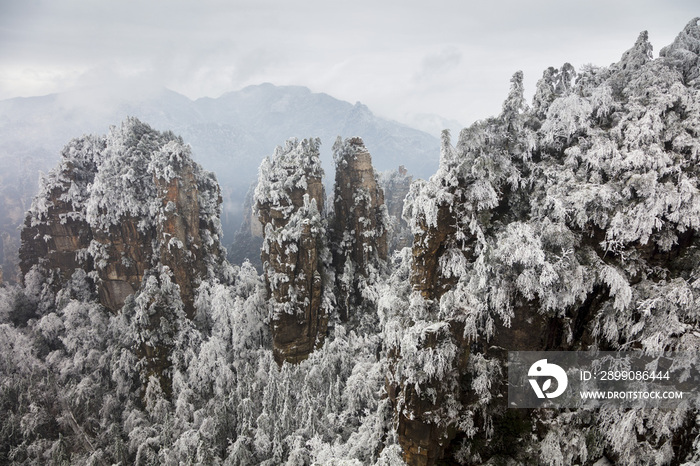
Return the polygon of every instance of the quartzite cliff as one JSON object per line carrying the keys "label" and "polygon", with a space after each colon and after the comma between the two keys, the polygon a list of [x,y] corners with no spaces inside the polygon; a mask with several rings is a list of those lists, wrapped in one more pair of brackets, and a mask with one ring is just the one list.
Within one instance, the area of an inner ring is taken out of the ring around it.
{"label": "quartzite cliff", "polygon": [[[655,59],[645,32],[618,62],[606,67],[553,67],[544,71],[531,103],[525,102],[522,72],[515,73],[501,113],[464,129],[456,138],[443,133],[439,171],[428,180],[410,181],[405,173],[377,177],[361,138],[339,140],[335,145],[336,178],[332,201],[325,198],[317,139],[290,140],[262,164],[253,203],[263,229],[262,276],[250,265],[228,266],[219,242],[220,201],[215,179],[192,162],[181,139],[130,119],[104,137],[84,137],[67,144],[59,167],[46,177],[26,219],[21,256],[25,287],[0,287],[0,407],[0,462],[30,463],[181,464],[475,464],[699,464],[700,424],[696,397],[665,408],[603,406],[599,409],[514,409],[507,401],[508,351],[640,350],[653,357],[674,351],[674,367],[700,379],[700,234],[700,19],[694,19]],[[412,236],[410,247],[389,251]],[[403,204],[403,225],[394,215]]]}
{"label": "quartzite cliff", "polygon": [[[119,312],[127,300],[139,294],[148,277],[154,277],[161,286],[164,279],[175,284],[178,304],[170,303],[173,308],[180,306],[189,319],[194,318],[195,288],[224,260],[219,241],[220,231],[219,217],[221,200],[215,178],[192,161],[189,147],[170,132],[161,133],[135,119],[127,119],[121,126],[113,128],[106,137],[89,136],[74,140],[64,148],[60,165],[42,180],[41,190],[26,218],[20,253],[20,266],[24,276],[29,272],[42,274],[55,291],[65,288],[75,273],[86,274],[102,304],[113,312]],[[149,362],[148,372],[162,376],[169,364],[167,350],[144,343],[141,353]],[[157,309],[155,296],[146,305],[153,307],[147,326],[155,333],[159,332],[161,318],[174,314],[173,309]]]}

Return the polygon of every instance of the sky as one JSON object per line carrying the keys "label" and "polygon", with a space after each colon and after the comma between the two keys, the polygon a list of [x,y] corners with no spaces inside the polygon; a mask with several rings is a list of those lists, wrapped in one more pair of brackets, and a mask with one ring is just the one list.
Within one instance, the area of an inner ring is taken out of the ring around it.
{"label": "sky", "polygon": [[360,101],[378,115],[412,125],[428,125],[432,114],[466,125],[499,112],[513,72],[523,70],[527,94],[531,96],[544,68],[569,62],[577,68],[587,63],[607,67],[633,45],[640,31],[647,30],[655,53],[670,43],[690,20],[700,15],[698,0],[585,0],[500,0],[480,1],[458,0],[196,0],[0,0],[0,99],[47,94],[93,86],[109,86],[117,91],[145,95],[163,86],[192,98],[213,97],[254,84],[301,85],[352,103]]}

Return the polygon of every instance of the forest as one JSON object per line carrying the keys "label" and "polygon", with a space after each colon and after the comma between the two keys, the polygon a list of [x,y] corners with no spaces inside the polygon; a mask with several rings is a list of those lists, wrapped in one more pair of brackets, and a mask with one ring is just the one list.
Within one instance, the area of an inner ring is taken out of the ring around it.
{"label": "forest", "polygon": [[[230,264],[221,239],[221,192],[215,176],[192,161],[192,148],[175,133],[158,131],[130,117],[104,135],[86,135],[66,143],[57,166],[43,178],[25,221],[20,252],[21,285],[0,285],[0,464],[400,465],[447,464],[580,464],[691,465],[700,462],[699,399],[684,399],[671,409],[510,409],[506,406],[508,350],[596,351],[635,350],[653,356],[673,351],[686,356],[676,364],[691,368],[700,347],[700,22],[696,17],[655,59],[646,32],[612,66],[552,67],[544,71],[531,102],[525,101],[522,72],[515,72],[500,114],[479,121],[454,136],[443,131],[438,171],[428,180],[413,180],[403,201],[402,219],[388,210],[382,184],[361,137],[338,138],[333,145],[335,177],[333,193],[325,193],[318,138],[288,139],[261,163],[253,208],[263,226],[262,275],[249,262]],[[408,230],[414,239],[405,248],[399,240]]]}

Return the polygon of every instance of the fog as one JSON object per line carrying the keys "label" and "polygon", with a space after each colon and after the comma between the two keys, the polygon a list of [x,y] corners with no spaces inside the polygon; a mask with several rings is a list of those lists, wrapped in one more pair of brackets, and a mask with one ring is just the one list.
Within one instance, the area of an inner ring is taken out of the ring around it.
{"label": "fog", "polygon": [[570,62],[577,67],[587,63],[605,66],[619,59],[620,51],[631,47],[640,31],[648,30],[656,52],[669,43],[697,13],[697,3],[690,1],[601,1],[580,2],[500,0],[491,2],[437,1],[364,1],[339,3],[322,1],[191,1],[179,0],[140,2],[132,0],[104,3],[74,0],[8,0],[0,4],[0,99],[51,93],[93,86],[115,86],[115,93],[147,93],[165,86],[191,98],[214,97],[253,84],[302,85],[350,102],[361,101],[379,115],[420,126],[436,114],[464,125],[498,112],[513,72],[524,70],[526,91],[530,96],[544,68]]}

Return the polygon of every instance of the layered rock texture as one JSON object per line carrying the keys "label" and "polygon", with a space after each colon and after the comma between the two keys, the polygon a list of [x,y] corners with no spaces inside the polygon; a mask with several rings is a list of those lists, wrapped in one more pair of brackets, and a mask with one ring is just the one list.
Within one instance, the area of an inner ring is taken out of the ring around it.
{"label": "layered rock texture", "polygon": [[388,171],[380,173],[379,180],[379,184],[385,195],[385,203],[389,217],[389,226],[388,245],[389,253],[412,245],[413,241],[413,236],[407,221],[403,217],[404,199],[409,192],[413,177],[408,172],[406,168],[402,165],[396,171]]}
{"label": "layered rock texture", "polygon": [[334,158],[336,166],[336,176],[334,194],[334,215],[331,234],[334,267],[336,271],[336,282],[338,290],[337,303],[341,320],[347,320],[362,307],[362,289],[367,280],[375,280],[381,262],[387,259],[388,251],[387,232],[388,216],[384,199],[384,193],[379,185],[370,155],[361,138],[356,137],[343,140],[338,138],[334,146]]}
{"label": "layered rock texture", "polygon": [[263,228],[264,240],[261,255],[268,292],[272,303],[271,325],[275,358],[280,365],[283,361],[298,363],[324,342],[330,317],[334,316],[354,329],[360,323],[376,322],[376,308],[363,300],[363,290],[376,282],[388,255],[387,232],[388,215],[384,203],[384,196],[371,162],[371,156],[360,138],[339,139],[335,145],[336,178],[332,217],[328,217],[324,209],[323,173],[318,155],[319,139],[290,140],[261,165],[259,181],[255,191],[256,213]]}
{"label": "layered rock texture", "polygon": [[325,223],[322,217],[325,196],[322,181],[323,172],[320,164],[318,139],[308,139],[301,141],[291,139],[282,147],[278,147],[273,156],[265,160],[261,166],[259,180],[255,193],[256,208],[259,220],[263,226],[264,240],[261,255],[266,283],[272,306],[271,326],[275,359],[280,363],[286,361],[293,363],[303,360],[317,347],[324,343],[328,322],[328,303],[324,301],[324,290],[323,263],[328,261],[325,234]]}
{"label": "layered rock texture", "polygon": [[95,180],[97,154],[105,150],[106,144],[105,138],[88,137],[73,141],[63,149],[60,166],[41,180],[40,190],[25,220],[25,226],[21,233],[22,243],[20,250],[20,268],[23,276],[27,274],[31,268],[38,265],[52,276],[52,283],[56,290],[64,285],[77,269],[93,270],[92,258],[87,252],[93,238],[93,233],[87,220],[86,203],[88,196],[87,189]]}
{"label": "layered rock texture", "polygon": [[[403,337],[394,344],[396,384],[389,387],[398,419],[399,440],[408,465],[434,464],[444,457],[475,465],[489,458],[525,463],[542,463],[544,457],[560,458],[560,464],[585,463],[595,449],[581,438],[600,438],[608,458],[630,464],[672,462],[688,453],[689,444],[680,440],[688,423],[694,422],[696,412],[688,406],[677,406],[671,422],[665,414],[645,411],[594,413],[579,411],[568,417],[506,409],[505,373],[508,350],[552,350],[639,349],[650,353],[697,348],[700,341],[697,331],[700,290],[696,277],[700,260],[700,184],[697,165],[700,154],[700,97],[696,66],[700,49],[700,31],[697,18],[654,60],[645,32],[620,61],[607,68],[585,67],[577,73],[571,65],[546,70],[529,108],[522,97],[522,73],[516,73],[501,115],[463,130],[454,147],[447,132],[443,136],[440,171],[428,182],[414,183],[407,199],[406,217],[411,219],[414,236],[410,279],[415,295]],[[447,405],[454,409],[452,416],[435,415]],[[576,425],[571,431],[561,425]]]}
{"label": "layered rock texture", "polygon": [[144,275],[156,266],[168,266],[178,287],[188,315],[193,316],[194,289],[206,273],[208,263],[220,260],[218,213],[220,200],[215,180],[190,159],[189,147],[171,133],[159,133],[135,119],[129,119],[105,137],[90,136],[72,141],[63,151],[61,165],[43,179],[41,190],[28,214],[22,234],[21,269],[24,275],[34,266],[39,266],[51,276],[56,290],[64,285],[78,269],[92,272],[102,305],[117,312],[128,297],[139,291]]}
{"label": "layered rock texture", "polygon": [[[190,320],[195,316],[195,291],[202,279],[210,275],[223,262],[219,218],[221,201],[216,180],[192,161],[189,147],[170,132],[160,133],[135,119],[128,119],[105,136],[88,136],[74,140],[63,149],[61,164],[42,180],[41,189],[26,217],[20,252],[20,266],[24,276],[33,270],[45,275],[55,291],[63,289],[76,273],[86,273],[101,303],[113,312],[118,312],[131,296],[138,297],[148,279],[173,283],[170,304],[149,315],[145,330],[157,334],[163,318],[179,307]],[[149,361],[150,373],[163,374],[169,364],[167,348],[144,344],[140,355]],[[151,297],[140,303],[147,308],[160,299],[153,291]]]}

